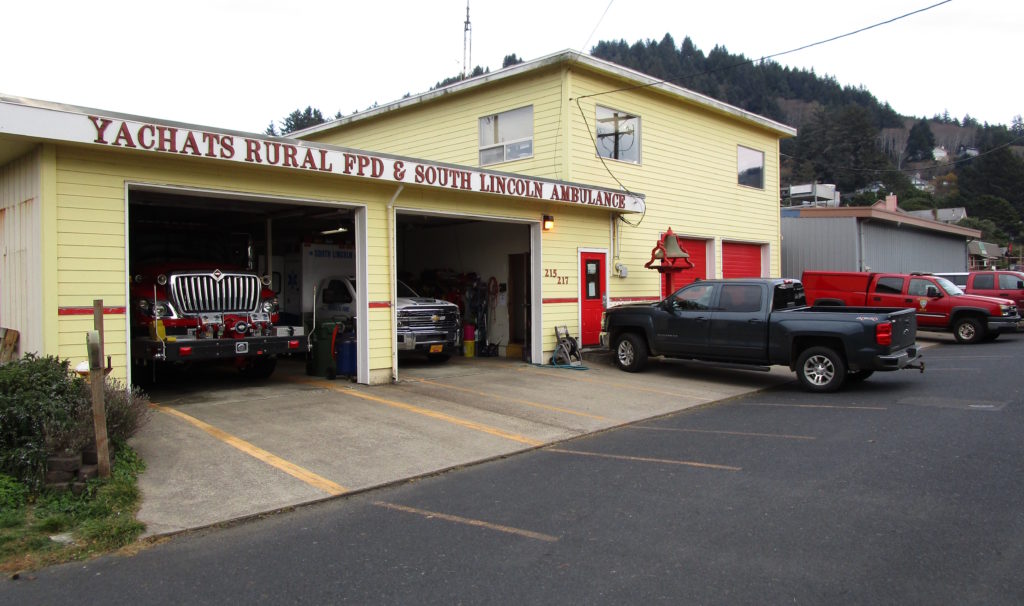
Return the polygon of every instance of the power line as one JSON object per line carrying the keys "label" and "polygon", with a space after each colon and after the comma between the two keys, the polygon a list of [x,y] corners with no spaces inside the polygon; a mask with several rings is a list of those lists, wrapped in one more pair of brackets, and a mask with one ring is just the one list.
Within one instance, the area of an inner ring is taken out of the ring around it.
{"label": "power line", "polygon": [[589,35],[586,41],[580,49],[584,51],[589,44],[589,42],[592,38],[603,21],[614,1],[615,0],[610,0],[604,11],[598,21]]}

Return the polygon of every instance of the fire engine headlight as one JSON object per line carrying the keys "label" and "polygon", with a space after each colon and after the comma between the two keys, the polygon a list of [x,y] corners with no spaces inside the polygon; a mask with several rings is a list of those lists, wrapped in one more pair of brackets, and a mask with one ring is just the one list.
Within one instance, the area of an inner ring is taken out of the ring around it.
{"label": "fire engine headlight", "polygon": [[163,302],[157,301],[153,306],[153,316],[160,318],[169,317],[170,315],[169,308],[167,304]]}
{"label": "fire engine headlight", "polygon": [[140,299],[137,304],[140,310],[145,311],[143,312],[150,313],[150,302],[146,299]]}
{"label": "fire engine headlight", "polygon": [[168,280],[166,275],[162,274],[161,274],[156,277],[156,283],[162,286],[167,284]]}
{"label": "fire engine headlight", "polygon": [[268,299],[263,302],[262,307],[262,311],[268,313],[273,313],[277,312],[279,308],[279,304],[277,299]]}
{"label": "fire engine headlight", "polygon": [[265,286],[270,286],[272,282],[272,279],[270,275],[265,275],[261,277],[262,284]]}

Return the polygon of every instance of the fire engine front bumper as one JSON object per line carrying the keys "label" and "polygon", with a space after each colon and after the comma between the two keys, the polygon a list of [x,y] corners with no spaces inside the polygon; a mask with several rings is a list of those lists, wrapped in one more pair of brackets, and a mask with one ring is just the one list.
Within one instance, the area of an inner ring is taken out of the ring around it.
{"label": "fire engine front bumper", "polygon": [[232,359],[239,357],[263,357],[293,353],[305,353],[308,349],[307,339],[303,336],[266,336],[241,339],[223,338],[172,340],[165,341],[149,338],[137,338],[132,340],[132,357],[137,360],[153,360],[175,362],[198,360]]}

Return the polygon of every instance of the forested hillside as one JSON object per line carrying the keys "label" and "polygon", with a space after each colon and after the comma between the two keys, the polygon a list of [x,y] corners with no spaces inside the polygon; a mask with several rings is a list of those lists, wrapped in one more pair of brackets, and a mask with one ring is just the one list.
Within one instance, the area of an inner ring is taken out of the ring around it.
{"label": "forested hillside", "polygon": [[[868,205],[890,192],[897,194],[901,208],[909,210],[966,206],[969,218],[960,224],[982,229],[984,240],[1001,243],[1024,240],[1024,123],[1018,115],[1010,126],[982,124],[968,115],[958,118],[945,114],[928,117],[903,116],[863,87],[843,86],[833,78],[806,70],[788,68],[770,60],[752,60],[718,45],[705,55],[687,36],[679,46],[668,33],[659,41],[601,41],[589,51],[593,56],[628,67],[798,128],[799,136],[781,141],[783,186],[814,182],[835,184],[844,195],[843,204]],[[281,121],[280,135],[326,121],[319,109],[296,110]],[[441,88],[464,79],[462,75],[441,79],[434,88]],[[522,62],[515,54],[505,56],[502,67]],[[468,77],[489,73],[489,67],[476,66]],[[934,147],[945,148],[946,158],[932,158]],[[276,124],[271,121],[266,134],[279,135]]]}
{"label": "forested hillside", "polygon": [[[679,45],[667,34],[659,41],[601,41],[591,51],[591,55],[628,67],[799,128],[799,136],[782,142],[782,184],[833,183],[844,193],[844,204],[869,204],[888,192],[896,193],[904,210],[965,206],[968,212],[967,224],[983,230],[983,238],[1001,243],[1024,238],[1024,124],[1018,115],[1011,126],[980,124],[968,115],[961,119],[944,114],[930,118],[903,116],[862,87],[843,86],[833,78],[802,69],[792,69],[771,61],[754,61],[717,46],[705,55],[688,37]],[[932,149],[943,147],[948,157],[933,160]]]}

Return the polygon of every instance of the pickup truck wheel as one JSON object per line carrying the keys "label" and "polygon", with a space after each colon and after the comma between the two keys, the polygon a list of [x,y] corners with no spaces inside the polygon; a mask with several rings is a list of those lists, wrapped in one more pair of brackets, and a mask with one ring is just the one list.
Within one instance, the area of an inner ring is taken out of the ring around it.
{"label": "pickup truck wheel", "polygon": [[829,347],[818,346],[809,348],[802,353],[798,359],[796,371],[800,383],[806,390],[814,392],[833,392],[839,389],[847,377],[846,366],[841,356]]}
{"label": "pickup truck wheel", "polygon": [[630,372],[636,372],[642,369],[646,365],[648,354],[646,343],[643,338],[634,333],[623,333],[616,341],[613,353],[616,366],[625,371]]}
{"label": "pickup truck wheel", "polygon": [[978,319],[971,317],[966,317],[958,320],[954,326],[954,335],[957,342],[970,344],[980,342],[984,337],[985,331],[981,323]]}

